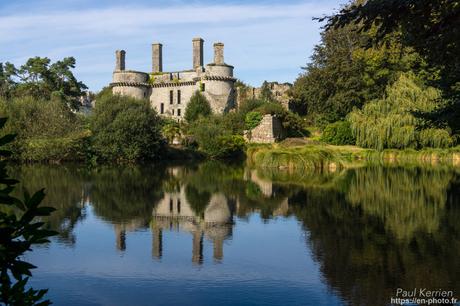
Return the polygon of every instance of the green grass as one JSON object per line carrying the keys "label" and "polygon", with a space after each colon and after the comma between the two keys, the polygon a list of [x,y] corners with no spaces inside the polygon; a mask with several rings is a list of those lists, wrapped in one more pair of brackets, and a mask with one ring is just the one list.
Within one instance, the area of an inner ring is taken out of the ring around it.
{"label": "green grass", "polygon": [[337,146],[322,144],[308,144],[300,145],[286,143],[263,145],[250,145],[247,150],[248,164],[258,167],[265,167],[283,169],[304,169],[331,170],[363,166],[367,164],[385,164],[408,165],[436,165],[441,164],[445,165],[460,166],[460,147],[445,149],[403,150],[390,150],[378,151],[370,149],[364,149],[354,146]]}

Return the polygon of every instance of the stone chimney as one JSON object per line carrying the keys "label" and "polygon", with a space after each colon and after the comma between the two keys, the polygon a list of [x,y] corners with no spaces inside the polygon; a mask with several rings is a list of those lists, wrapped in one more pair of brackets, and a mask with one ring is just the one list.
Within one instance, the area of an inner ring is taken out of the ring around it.
{"label": "stone chimney", "polygon": [[224,44],[220,42],[216,42],[215,44],[214,42],[214,63],[219,65],[223,65],[224,63]]}
{"label": "stone chimney", "polygon": [[193,68],[195,69],[201,66],[203,66],[203,44],[204,40],[201,38],[193,38],[192,43],[193,41]]}
{"label": "stone chimney", "polygon": [[152,46],[152,71],[155,72],[161,72],[163,71],[162,60],[162,44],[160,43],[153,43]]}
{"label": "stone chimney", "polygon": [[115,71],[124,71],[125,69],[125,56],[126,52],[123,50],[118,50],[114,53],[116,53],[116,64]]}

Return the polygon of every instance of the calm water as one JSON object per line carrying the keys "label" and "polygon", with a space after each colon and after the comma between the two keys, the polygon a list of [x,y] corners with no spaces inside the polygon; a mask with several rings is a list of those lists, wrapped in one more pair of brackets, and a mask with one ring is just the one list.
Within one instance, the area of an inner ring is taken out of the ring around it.
{"label": "calm water", "polygon": [[19,166],[11,169],[12,175],[20,179],[29,190],[47,187],[46,203],[58,209],[49,220],[49,227],[61,233],[48,245],[36,249],[26,257],[40,268],[35,270],[32,285],[37,288],[50,288],[48,296],[58,305],[387,305],[399,287],[408,290],[419,288],[453,290],[456,297],[460,296],[460,171],[438,167],[430,169],[390,167],[371,167],[325,174],[258,171],[216,162],[207,162],[201,164],[172,166],[114,167],[92,169],[76,166]]}

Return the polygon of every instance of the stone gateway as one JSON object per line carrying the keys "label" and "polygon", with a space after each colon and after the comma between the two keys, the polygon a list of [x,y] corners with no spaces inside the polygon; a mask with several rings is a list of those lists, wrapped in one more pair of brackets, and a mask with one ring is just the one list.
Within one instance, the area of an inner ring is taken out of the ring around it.
{"label": "stone gateway", "polygon": [[204,40],[199,37],[192,40],[193,53],[192,57],[193,69],[171,72],[163,72],[163,55],[161,43],[152,43],[152,72],[150,73],[129,70],[125,70],[125,62],[126,52],[122,50],[116,50],[116,64],[111,85],[113,94],[125,95],[140,99],[147,99],[160,115],[169,116],[179,120],[184,116],[185,110],[191,97],[196,91],[200,91],[208,100],[214,113],[223,113],[235,107],[235,93],[234,84],[236,80],[233,76],[234,67],[224,62],[224,44],[219,42],[214,44],[214,62],[203,65],[203,46]]}

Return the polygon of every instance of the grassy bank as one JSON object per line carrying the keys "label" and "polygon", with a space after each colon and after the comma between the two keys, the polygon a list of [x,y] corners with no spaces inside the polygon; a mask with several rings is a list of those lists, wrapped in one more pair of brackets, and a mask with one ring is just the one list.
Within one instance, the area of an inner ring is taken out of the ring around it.
{"label": "grassy bank", "polygon": [[260,167],[266,167],[282,169],[304,169],[333,170],[343,168],[349,168],[363,166],[367,164],[390,164],[413,165],[436,165],[441,164],[455,166],[460,166],[460,147],[446,149],[400,150],[388,150],[378,151],[370,149],[364,149],[354,146],[336,146],[317,143],[310,144],[288,143],[284,142],[278,144],[256,145],[249,146],[247,150],[248,163],[253,166]]}

